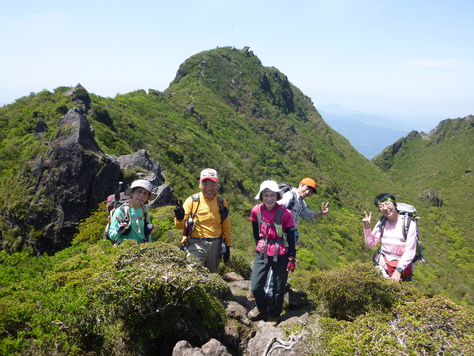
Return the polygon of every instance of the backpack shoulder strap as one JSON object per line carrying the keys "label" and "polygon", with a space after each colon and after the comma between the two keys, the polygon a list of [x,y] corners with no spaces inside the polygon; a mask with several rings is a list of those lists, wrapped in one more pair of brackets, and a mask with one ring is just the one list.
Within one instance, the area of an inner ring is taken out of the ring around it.
{"label": "backpack shoulder strap", "polygon": [[[193,203],[192,205],[190,214],[195,214],[196,214],[199,207],[200,201],[199,193],[196,193],[192,195],[192,199]],[[195,210],[194,213],[192,213],[193,208],[194,206],[194,202],[197,202],[197,205]]]}
{"label": "backpack shoulder strap", "polygon": [[290,191],[292,194],[292,198],[287,208],[287,209],[292,210],[296,203],[297,197],[294,191],[293,190],[292,188]]}
{"label": "backpack shoulder strap", "polygon": [[258,230],[259,235],[261,236],[261,227],[263,222],[262,219],[262,214],[260,210],[260,208],[257,213]]}
{"label": "backpack shoulder strap", "polygon": [[281,225],[281,217],[283,213],[284,210],[282,209],[278,209],[275,216],[274,225]]}
{"label": "backpack shoulder strap", "polygon": [[262,216],[261,212],[258,212],[257,214],[258,228],[259,233],[261,228],[262,222]]}
{"label": "backpack shoulder strap", "polygon": [[408,234],[408,232],[410,225],[413,220],[416,222],[416,219],[408,214],[406,214],[404,215],[404,219],[403,230],[404,238],[406,241]]}
{"label": "backpack shoulder strap", "polygon": [[382,238],[383,236],[385,224],[387,220],[387,217],[386,216],[382,216],[380,220],[379,221],[379,227],[381,235]]}
{"label": "backpack shoulder strap", "polygon": [[217,198],[218,200],[219,211],[221,218],[221,222],[227,218],[229,214],[229,208],[224,206],[224,200],[222,196],[220,195],[219,194]]}

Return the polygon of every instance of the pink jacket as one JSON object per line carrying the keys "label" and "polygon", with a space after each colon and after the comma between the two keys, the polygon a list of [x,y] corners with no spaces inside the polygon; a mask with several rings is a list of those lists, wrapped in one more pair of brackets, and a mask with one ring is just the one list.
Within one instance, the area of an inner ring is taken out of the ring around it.
{"label": "pink jacket", "polygon": [[[283,228],[283,231],[294,226],[294,221],[291,213],[286,207],[282,205],[276,204],[275,208],[271,211],[266,210],[263,204],[258,204],[252,208],[250,216],[250,220],[254,222],[258,221],[257,213],[261,212],[262,216],[262,221],[273,224],[275,219],[277,209],[278,210],[284,210],[281,217],[281,224]],[[280,243],[278,247],[278,251],[275,251],[275,244],[268,244],[268,255],[271,256],[278,255],[282,255],[288,252],[288,247],[285,247],[283,243]],[[265,231],[267,228],[267,235],[268,239],[281,239],[277,234],[275,227],[269,227],[264,224],[260,228],[260,232],[261,236],[265,236]],[[259,239],[256,250],[263,253],[265,242],[263,239]]]}
{"label": "pink jacket", "polygon": [[[416,253],[416,224],[412,223],[410,224],[406,240],[404,239],[403,228],[403,221],[404,217],[401,215],[395,225],[391,225],[388,220],[386,221],[383,236],[381,239],[379,226],[380,222],[378,222],[372,231],[369,229],[364,229],[365,242],[367,247],[372,248],[376,247],[380,241],[382,242],[381,251],[389,261],[399,260],[398,266],[404,269],[409,265],[410,265]],[[379,260],[380,267],[386,268],[385,260],[382,256]]]}

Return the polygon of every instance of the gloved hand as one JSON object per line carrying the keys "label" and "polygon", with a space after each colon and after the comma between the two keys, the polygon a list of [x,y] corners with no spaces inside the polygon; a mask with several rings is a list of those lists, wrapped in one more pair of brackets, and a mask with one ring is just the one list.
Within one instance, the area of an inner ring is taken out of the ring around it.
{"label": "gloved hand", "polygon": [[180,244],[180,250],[184,251],[187,250],[187,246],[188,238],[185,236],[183,236],[181,241]]}
{"label": "gloved hand", "polygon": [[130,225],[120,225],[116,230],[117,233],[123,235],[128,235],[130,233],[131,229]]}
{"label": "gloved hand", "polygon": [[182,206],[182,201],[180,200],[177,201],[177,206],[175,207],[174,212],[175,218],[179,221],[183,220],[185,214],[184,210]]}
{"label": "gloved hand", "polygon": [[287,271],[291,273],[294,272],[294,271],[296,267],[296,261],[294,257],[290,257],[288,260],[287,269]]}
{"label": "gloved hand", "polygon": [[226,244],[226,249],[224,254],[223,255],[223,262],[225,263],[229,261],[230,257],[230,246],[227,246]]}

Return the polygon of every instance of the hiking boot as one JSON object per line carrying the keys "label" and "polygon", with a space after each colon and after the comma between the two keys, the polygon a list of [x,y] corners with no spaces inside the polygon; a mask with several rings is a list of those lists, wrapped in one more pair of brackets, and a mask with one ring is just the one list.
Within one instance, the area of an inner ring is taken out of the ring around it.
{"label": "hiking boot", "polygon": [[279,319],[278,317],[268,317],[267,321],[266,321],[269,325],[274,326],[278,325]]}
{"label": "hiking boot", "polygon": [[260,312],[257,307],[256,307],[249,311],[247,315],[250,320],[252,321],[256,321],[262,319],[264,315],[264,313]]}

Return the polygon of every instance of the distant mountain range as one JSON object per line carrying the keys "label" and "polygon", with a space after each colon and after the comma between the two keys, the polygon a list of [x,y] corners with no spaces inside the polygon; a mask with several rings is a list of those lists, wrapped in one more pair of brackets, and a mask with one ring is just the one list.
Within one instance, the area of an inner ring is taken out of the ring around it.
{"label": "distant mountain range", "polygon": [[[392,144],[402,137],[406,136],[411,130],[405,129],[396,128],[392,129],[363,122],[364,118],[370,118],[375,119],[381,123],[391,120],[378,117],[370,117],[362,115],[357,115],[342,116],[319,110],[322,117],[326,122],[331,127],[346,138],[356,150],[367,158],[371,159],[382,152],[384,148]],[[393,127],[398,127],[394,123]]]}
{"label": "distant mountain range", "polygon": [[345,137],[357,151],[369,159],[371,159],[382,152],[385,148],[391,145],[401,138],[405,136],[410,132],[417,129],[412,124],[400,119],[386,117],[374,114],[369,114],[352,110],[336,104],[330,104],[317,106],[318,111],[326,123],[339,133]]}

